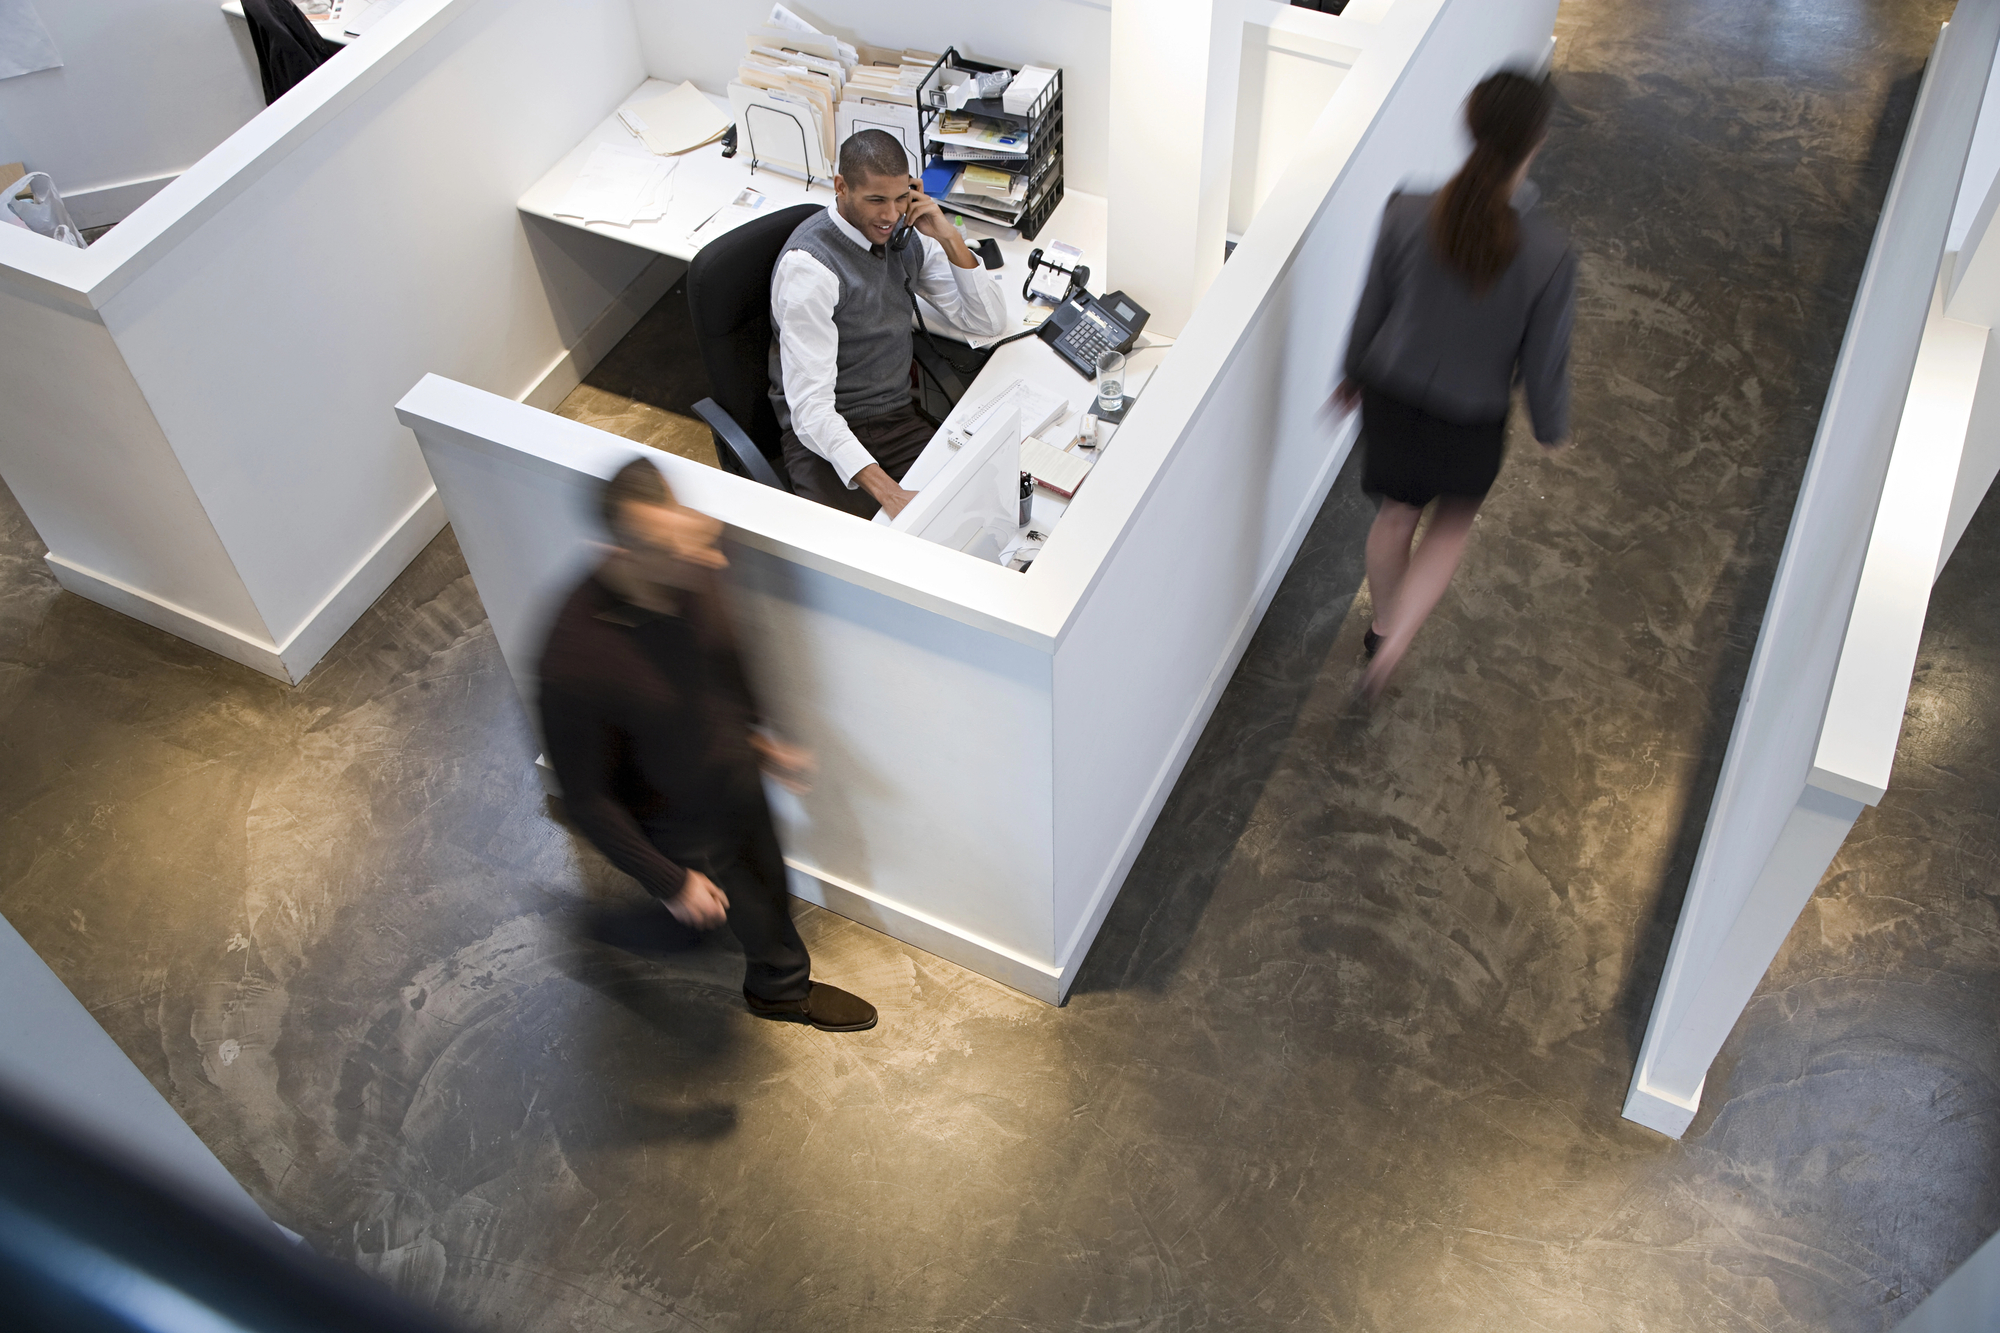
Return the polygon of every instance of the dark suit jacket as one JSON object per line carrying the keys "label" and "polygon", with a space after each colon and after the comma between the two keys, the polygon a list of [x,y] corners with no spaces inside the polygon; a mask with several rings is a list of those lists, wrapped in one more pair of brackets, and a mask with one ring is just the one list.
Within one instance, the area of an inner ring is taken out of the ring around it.
{"label": "dark suit jacket", "polygon": [[322,38],[292,0],[242,0],[258,60],[267,105],[276,100],[344,47]]}
{"label": "dark suit jacket", "polygon": [[1559,226],[1532,208],[1538,193],[1528,184],[1512,203],[1519,217],[1519,247],[1507,270],[1484,292],[1475,293],[1466,277],[1443,264],[1429,238],[1429,213],[1434,195],[1392,195],[1384,211],[1376,247],[1350,336],[1345,365],[1347,377],[1441,420],[1475,426],[1505,420],[1513,382],[1522,383],[1537,440],[1553,444],[1568,435],[1570,404],[1568,362],[1578,260]]}

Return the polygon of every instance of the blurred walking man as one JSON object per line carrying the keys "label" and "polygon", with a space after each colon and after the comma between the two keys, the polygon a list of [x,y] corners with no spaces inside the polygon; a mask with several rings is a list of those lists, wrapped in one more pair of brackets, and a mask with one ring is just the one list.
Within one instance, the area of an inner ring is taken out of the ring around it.
{"label": "blurred walking man", "polygon": [[760,769],[793,787],[803,787],[810,757],[755,730],[759,719],[719,591],[718,572],[726,567],[718,522],[678,504],[654,463],[639,457],[603,485],[600,507],[613,549],[605,561],[574,590],[557,616],[541,661],[539,700],[545,743],[571,817],[599,849],[690,927],[706,930],[727,923],[746,951],[745,997],[752,1014],[842,1032],[870,1029],[878,1021],[875,1007],[843,990],[810,980],[809,956],[787,909],[785,868],[760,779]]}

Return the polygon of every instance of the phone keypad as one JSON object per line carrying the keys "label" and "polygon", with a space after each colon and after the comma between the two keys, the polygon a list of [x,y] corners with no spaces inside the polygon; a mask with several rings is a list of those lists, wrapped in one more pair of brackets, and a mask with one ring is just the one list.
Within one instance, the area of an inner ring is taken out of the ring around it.
{"label": "phone keypad", "polygon": [[1112,344],[1094,321],[1087,319],[1079,322],[1062,336],[1063,345],[1094,371],[1098,355],[1111,348]]}

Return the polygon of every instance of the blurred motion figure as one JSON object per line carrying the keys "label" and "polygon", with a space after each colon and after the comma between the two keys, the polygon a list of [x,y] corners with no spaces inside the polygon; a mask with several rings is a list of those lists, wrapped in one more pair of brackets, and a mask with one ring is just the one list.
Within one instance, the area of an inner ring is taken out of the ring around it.
{"label": "blurred motion figure", "polygon": [[[1444,592],[1462,557],[1476,514],[1500,470],[1512,385],[1521,382],[1535,436],[1551,452],[1569,443],[1568,362],[1578,261],[1559,227],[1533,208],[1540,193],[1526,176],[1547,132],[1552,97],[1544,81],[1504,70],[1479,83],[1468,98],[1464,114],[1475,145],[1460,171],[1436,195],[1394,194],[1387,203],[1333,403],[1340,411],[1362,406],[1363,489],[1381,501],[1365,550],[1374,622],[1363,642],[1371,661],[1359,685],[1366,698],[1377,697]],[[1421,544],[1412,545],[1424,509],[1435,505]]]}
{"label": "blurred motion figure", "polygon": [[719,545],[721,523],[679,504],[654,463],[636,457],[603,485],[599,507],[613,547],[601,565],[573,590],[556,617],[541,661],[539,703],[547,751],[571,817],[596,846],[689,927],[708,930],[727,922],[747,954],[744,994],[751,1013],[832,1031],[859,1031],[875,1026],[875,1007],[843,990],[810,980],[810,958],[787,909],[785,868],[759,774],[763,770],[795,789],[804,789],[811,756],[756,729],[759,718],[718,585],[727,560]]}

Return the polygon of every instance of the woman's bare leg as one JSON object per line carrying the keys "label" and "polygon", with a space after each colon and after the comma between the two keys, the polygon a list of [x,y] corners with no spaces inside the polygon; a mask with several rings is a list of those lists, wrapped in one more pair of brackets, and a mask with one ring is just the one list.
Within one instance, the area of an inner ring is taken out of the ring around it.
{"label": "woman's bare leg", "polygon": [[1387,636],[1394,621],[1398,593],[1411,563],[1411,546],[1422,512],[1420,507],[1385,498],[1381,502],[1366,541],[1365,562],[1375,632]]}
{"label": "woman's bare leg", "polygon": [[[1439,498],[1430,523],[1394,586],[1392,616],[1384,623],[1378,619],[1384,639],[1361,680],[1362,691],[1371,699],[1379,695],[1417,633],[1442,597],[1460,563],[1482,500],[1476,498],[1447,496]],[[1368,546],[1371,592],[1374,596],[1374,533],[1372,529]]]}

